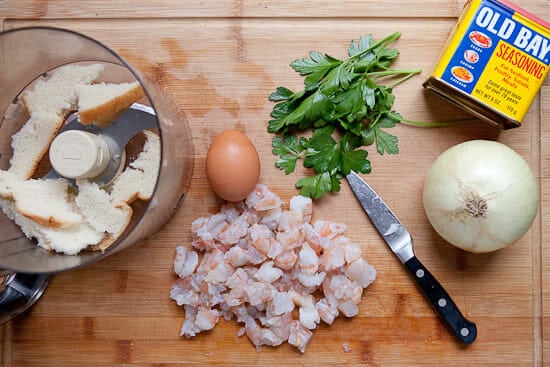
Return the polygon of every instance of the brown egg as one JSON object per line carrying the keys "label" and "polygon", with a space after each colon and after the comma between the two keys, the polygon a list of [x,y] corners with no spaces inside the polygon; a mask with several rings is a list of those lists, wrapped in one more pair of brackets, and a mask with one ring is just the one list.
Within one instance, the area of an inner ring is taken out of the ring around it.
{"label": "brown egg", "polygon": [[212,188],[215,193],[225,200],[233,202],[245,199],[254,189],[259,180],[260,172],[260,162],[257,150],[253,144],[247,136],[239,131],[235,130],[228,130],[219,134],[212,142],[209,148],[206,159],[206,172]]}

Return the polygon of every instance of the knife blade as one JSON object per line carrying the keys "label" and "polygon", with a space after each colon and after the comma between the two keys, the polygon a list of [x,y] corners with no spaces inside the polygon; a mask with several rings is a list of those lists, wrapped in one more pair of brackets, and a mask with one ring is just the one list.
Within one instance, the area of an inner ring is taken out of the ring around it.
{"label": "knife blade", "polygon": [[465,318],[447,292],[415,255],[413,249],[413,240],[410,234],[391,210],[380,197],[359,175],[352,171],[346,177],[351,188],[370,220],[392,251],[404,265],[426,298],[451,332],[460,342],[470,344],[477,338],[477,329],[475,324]]}

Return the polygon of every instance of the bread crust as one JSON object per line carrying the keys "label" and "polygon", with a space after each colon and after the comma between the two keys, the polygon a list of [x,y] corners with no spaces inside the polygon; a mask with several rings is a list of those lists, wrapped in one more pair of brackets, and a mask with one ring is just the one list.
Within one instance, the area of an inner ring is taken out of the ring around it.
{"label": "bread crust", "polygon": [[44,217],[35,215],[31,213],[26,212],[19,209],[16,207],[17,212],[38,224],[46,227],[55,228],[62,228],[67,226],[67,223],[59,221],[58,219],[53,216]]}
{"label": "bread crust", "polygon": [[134,87],[123,94],[115,97],[102,104],[86,109],[80,109],[78,112],[80,122],[84,125],[89,125],[93,124],[99,127],[103,128],[114,121],[126,109],[135,102],[144,97],[144,91],[139,83]]}

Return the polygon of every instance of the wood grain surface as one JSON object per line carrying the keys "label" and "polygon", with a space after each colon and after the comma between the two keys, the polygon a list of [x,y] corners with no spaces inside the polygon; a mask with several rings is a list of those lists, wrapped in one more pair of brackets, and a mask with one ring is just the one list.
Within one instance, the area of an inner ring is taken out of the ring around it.
{"label": "wood grain surface", "polygon": [[[4,30],[31,25],[47,25],[72,29],[87,34],[117,51],[130,63],[165,87],[185,111],[191,126],[195,150],[194,173],[188,198],[170,222],[151,238],[88,267],[56,275],[41,299],[28,313],[0,327],[0,355],[4,366],[205,366],[212,365],[263,366],[297,365],[302,366],[541,366],[550,361],[550,211],[550,88],[547,80],[520,128],[502,131],[481,123],[432,130],[399,125],[394,131],[400,141],[400,155],[380,156],[370,149],[373,171],[366,177],[414,236],[416,254],[446,288],[467,317],[478,324],[478,341],[467,347],[458,344],[442,325],[402,267],[372,227],[345,183],[340,193],[323,198],[314,205],[315,218],[347,223],[347,235],[362,246],[363,256],[378,269],[378,279],[364,292],[358,317],[338,320],[331,326],[319,326],[304,355],[288,345],[256,351],[246,337],[237,337],[238,324],[222,321],[215,329],[188,340],[178,335],[185,312],[167,297],[175,276],[171,268],[176,246],[190,242],[190,224],[195,218],[216,212],[222,202],[213,195],[205,175],[205,157],[211,138],[226,128],[236,128],[248,134],[258,148],[262,165],[261,181],[287,201],[297,192],[293,185],[302,172],[287,176],[275,168],[266,126],[272,106],[267,97],[278,85],[299,88],[303,80],[287,66],[313,49],[344,58],[349,41],[370,33],[379,38],[398,30],[403,34],[395,45],[401,52],[396,66],[423,69],[423,73],[397,88],[395,109],[408,118],[427,121],[467,119],[471,117],[421,88],[461,10],[464,1],[317,1],[268,0],[176,1],[137,1],[0,0],[0,19]],[[474,255],[459,251],[441,239],[429,225],[422,208],[421,193],[424,176],[438,155],[456,143],[479,138],[494,139],[511,146],[527,160],[541,185],[541,209],[531,230],[514,245],[492,254]],[[550,3],[544,0],[519,0],[515,3],[549,21]],[[345,353],[343,342],[352,347]]]}

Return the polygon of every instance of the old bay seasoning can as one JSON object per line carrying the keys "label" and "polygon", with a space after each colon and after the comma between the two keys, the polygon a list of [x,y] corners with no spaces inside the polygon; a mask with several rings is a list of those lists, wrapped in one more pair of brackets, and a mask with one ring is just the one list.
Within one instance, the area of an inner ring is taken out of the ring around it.
{"label": "old bay seasoning can", "polygon": [[507,1],[501,0],[471,0],[466,3],[461,16],[449,37],[433,73],[423,86],[437,93],[481,119],[506,129],[520,126],[522,121],[541,86],[548,72],[550,53],[550,27],[548,23]]}

